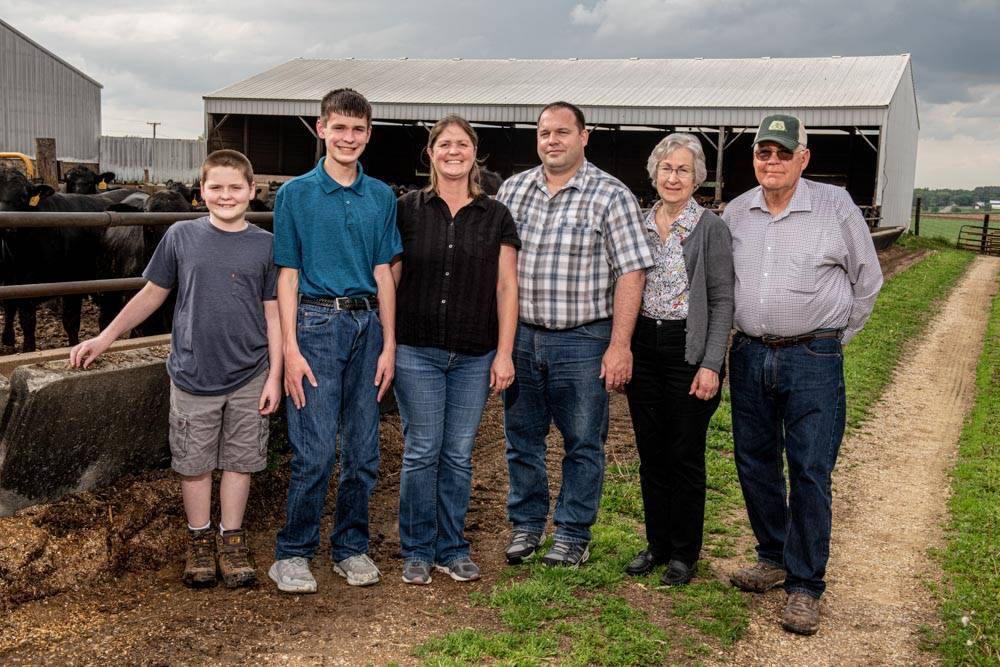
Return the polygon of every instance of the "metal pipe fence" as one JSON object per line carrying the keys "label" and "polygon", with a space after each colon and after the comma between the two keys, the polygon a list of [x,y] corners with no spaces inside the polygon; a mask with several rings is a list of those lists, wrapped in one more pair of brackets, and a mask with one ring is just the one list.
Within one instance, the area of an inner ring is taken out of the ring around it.
{"label": "metal pipe fence", "polygon": [[[167,225],[180,221],[204,217],[204,212],[180,213],[124,213],[108,211],[81,213],[49,212],[28,213],[16,212],[0,212],[0,230],[66,228],[104,228],[124,226]],[[105,292],[140,290],[147,281],[140,277],[126,278],[12,285],[0,286],[0,300],[9,299],[42,298],[80,294],[89,294]],[[255,224],[273,224],[273,212],[248,212],[245,216],[248,221]]]}

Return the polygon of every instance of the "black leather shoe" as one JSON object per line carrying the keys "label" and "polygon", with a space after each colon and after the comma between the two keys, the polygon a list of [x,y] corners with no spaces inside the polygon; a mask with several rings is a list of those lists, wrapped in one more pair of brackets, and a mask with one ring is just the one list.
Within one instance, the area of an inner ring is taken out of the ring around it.
{"label": "black leather shoe", "polygon": [[694,565],[689,566],[679,560],[671,559],[667,568],[661,577],[661,584],[667,586],[677,586],[684,585],[690,582],[693,578],[695,569]]}
{"label": "black leather shoe", "polygon": [[635,556],[625,568],[626,573],[631,576],[642,576],[647,574],[657,566],[665,561],[657,557],[648,549],[644,549]]}

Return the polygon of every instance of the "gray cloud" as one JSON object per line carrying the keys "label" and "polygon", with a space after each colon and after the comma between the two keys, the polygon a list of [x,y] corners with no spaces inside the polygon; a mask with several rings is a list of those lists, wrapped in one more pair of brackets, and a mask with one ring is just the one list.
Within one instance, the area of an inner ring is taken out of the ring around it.
{"label": "gray cloud", "polygon": [[169,136],[193,136],[202,132],[202,95],[295,57],[516,57],[521,58],[588,57],[785,57],[912,53],[924,137],[940,140],[961,136],[995,141],[1000,85],[995,63],[1000,62],[1000,4],[995,0],[884,0],[880,2],[805,0],[792,4],[745,0],[699,3],[688,0],[517,0],[458,3],[442,0],[414,2],[305,0],[278,6],[271,0],[197,2],[185,0],[143,8],[141,3],[110,0],[92,4],[82,13],[79,3],[66,0],[6,0],[3,18],[104,84],[105,130],[145,132],[144,120],[164,120],[160,131]]}

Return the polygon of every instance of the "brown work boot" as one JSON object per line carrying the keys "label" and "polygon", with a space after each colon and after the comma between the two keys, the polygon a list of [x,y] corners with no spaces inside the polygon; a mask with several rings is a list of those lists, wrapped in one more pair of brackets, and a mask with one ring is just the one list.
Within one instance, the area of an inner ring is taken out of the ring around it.
{"label": "brown work boot", "polygon": [[215,556],[216,548],[214,527],[210,526],[201,530],[194,530],[188,529],[188,542],[185,567],[182,580],[186,586],[197,588],[215,586],[217,582]]}
{"label": "brown work boot", "polygon": [[246,536],[242,529],[227,530],[222,533],[218,554],[218,568],[226,587],[233,588],[252,585],[256,582],[256,573],[249,549],[246,543]]}
{"label": "brown work boot", "polygon": [[820,618],[820,600],[800,591],[794,591],[789,594],[782,616],[781,625],[787,631],[804,635],[814,635],[818,630]]}
{"label": "brown work boot", "polygon": [[731,574],[730,581],[732,585],[744,591],[762,593],[782,583],[785,579],[786,573],[783,567],[764,561],[758,561],[752,565],[739,570]]}

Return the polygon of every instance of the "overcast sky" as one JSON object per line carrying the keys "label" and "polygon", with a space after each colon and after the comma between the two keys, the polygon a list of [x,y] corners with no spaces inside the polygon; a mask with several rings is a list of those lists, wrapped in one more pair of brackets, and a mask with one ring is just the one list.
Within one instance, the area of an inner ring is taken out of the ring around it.
{"label": "overcast sky", "polygon": [[151,3],[111,0],[87,3],[51,0],[0,0],[0,17],[103,84],[103,133],[150,135],[149,121],[161,121],[157,136],[193,138],[203,133],[203,95],[295,57],[418,58],[586,58],[797,57],[912,53],[921,124],[916,186],[967,187],[1000,183],[1000,0],[880,0],[803,0],[793,3],[758,0],[719,0],[709,3],[685,0],[518,0],[463,2],[432,0],[413,2],[316,0],[277,2],[261,0]]}

